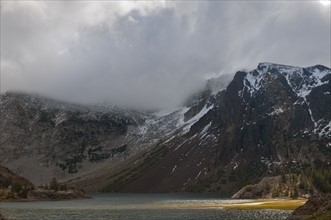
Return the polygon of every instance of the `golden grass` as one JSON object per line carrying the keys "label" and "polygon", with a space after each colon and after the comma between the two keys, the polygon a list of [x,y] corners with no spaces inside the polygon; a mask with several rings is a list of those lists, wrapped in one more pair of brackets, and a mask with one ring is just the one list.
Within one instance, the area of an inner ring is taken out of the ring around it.
{"label": "golden grass", "polygon": [[272,209],[289,210],[293,210],[305,204],[307,200],[305,199],[273,199],[275,200],[269,199],[257,199],[259,200],[254,200],[250,202],[246,203],[230,204],[222,207],[225,207],[223,208],[243,209]]}
{"label": "golden grass", "polygon": [[219,202],[221,203],[215,202],[204,204],[192,204],[188,206],[184,205],[185,206],[178,205],[174,208],[184,208],[205,209],[215,209],[219,208],[236,209],[268,209],[289,210],[293,210],[305,204],[307,200],[308,199],[259,199],[255,200],[239,201],[234,201],[234,203],[222,203],[222,201]]}

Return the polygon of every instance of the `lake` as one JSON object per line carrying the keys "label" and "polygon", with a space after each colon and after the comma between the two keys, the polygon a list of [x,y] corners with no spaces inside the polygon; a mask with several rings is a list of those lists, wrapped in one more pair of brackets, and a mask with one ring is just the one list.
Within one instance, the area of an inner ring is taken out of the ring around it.
{"label": "lake", "polygon": [[286,219],[292,211],[284,210],[258,209],[232,209],[225,207],[238,204],[253,204],[252,200],[241,200],[225,199],[216,194],[93,194],[93,198],[89,199],[58,201],[15,202],[6,202],[0,204],[0,210],[3,215],[9,219],[22,220],[96,220],[128,220],[132,219],[143,220],[165,220],[171,219],[178,220],[229,219],[238,219],[255,220],[268,219],[273,220]]}

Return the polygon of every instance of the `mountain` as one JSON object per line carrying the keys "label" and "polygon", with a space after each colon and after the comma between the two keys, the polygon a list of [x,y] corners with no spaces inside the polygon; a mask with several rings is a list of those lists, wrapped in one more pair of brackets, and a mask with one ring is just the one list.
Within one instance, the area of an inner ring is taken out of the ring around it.
{"label": "mountain", "polygon": [[[201,112],[191,119],[193,123],[183,127],[180,135],[165,143],[160,144],[157,152],[151,154],[150,160],[159,157],[155,163],[142,172],[142,175],[136,178],[121,190],[125,191],[143,191],[147,189],[152,192],[165,191],[216,191],[233,192],[250,182],[266,175],[277,175],[278,170],[297,169],[318,162],[330,164],[330,108],[331,104],[330,87],[330,69],[319,65],[307,68],[302,68],[266,63],[262,63],[254,70],[250,72],[238,71],[226,89],[208,98],[200,108]],[[187,112],[191,111],[196,105]]]}
{"label": "mountain", "polygon": [[0,162],[21,175],[26,177],[34,183],[39,184],[47,183],[53,176],[61,180],[65,180],[96,172],[103,169],[112,169],[125,163],[141,153],[147,151],[164,138],[170,136],[180,125],[179,120],[184,114],[186,108],[173,111],[153,112],[139,111],[120,108],[108,105],[89,106],[66,103],[39,96],[20,93],[9,92],[0,96],[0,132],[1,136],[0,147]]}
{"label": "mountain", "polygon": [[279,175],[281,171],[294,172],[314,165],[330,167],[331,157],[331,99],[330,90],[331,69],[321,65],[304,68],[268,63],[261,63],[252,72],[240,71],[235,74],[233,80],[224,86],[221,79],[210,80],[204,90],[197,93],[181,108],[172,111],[154,112],[137,111],[102,105],[98,106],[86,106],[69,104],[31,95],[12,93],[2,94],[0,100],[0,111],[1,115],[0,128],[1,139],[0,146],[0,162],[35,182],[47,181],[53,176],[79,185],[88,190],[96,190],[130,192],[171,192],[180,191],[233,193],[245,185],[257,182],[264,177]]}

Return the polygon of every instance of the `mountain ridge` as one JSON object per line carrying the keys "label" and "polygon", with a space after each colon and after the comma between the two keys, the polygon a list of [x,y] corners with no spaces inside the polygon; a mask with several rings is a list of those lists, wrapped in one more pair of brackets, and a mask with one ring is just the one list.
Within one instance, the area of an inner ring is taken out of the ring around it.
{"label": "mountain ridge", "polygon": [[[330,68],[320,65],[303,68],[265,62],[259,64],[254,71],[238,71],[231,82],[216,93],[209,87],[199,93],[184,107],[168,113],[154,113],[138,112],[113,108],[97,108],[102,110],[95,111],[84,107],[70,110],[43,104],[29,108],[23,103],[7,106],[0,101],[0,108],[3,121],[0,125],[2,141],[0,147],[4,153],[0,160],[15,171],[21,171],[23,175],[29,173],[24,165],[28,161],[34,161],[30,169],[41,169],[51,174],[44,181],[48,180],[52,175],[81,185],[90,190],[133,192],[205,191],[224,192],[234,192],[247,183],[251,183],[264,176],[276,174],[279,168],[292,170],[302,166],[308,166],[319,160],[323,163],[330,163],[331,107],[330,84],[331,72]],[[23,158],[23,145],[28,145],[24,140],[29,140],[32,149],[36,149],[29,159]],[[32,128],[32,140],[22,134]],[[53,143],[52,150],[44,146]],[[100,183],[92,183],[96,176]],[[6,95],[2,93],[1,100],[5,100]],[[63,154],[56,153],[60,148]],[[54,140],[63,139],[65,143]],[[20,123],[13,123],[14,118]],[[46,137],[40,137],[40,132]],[[43,160],[44,164],[37,166]]]}

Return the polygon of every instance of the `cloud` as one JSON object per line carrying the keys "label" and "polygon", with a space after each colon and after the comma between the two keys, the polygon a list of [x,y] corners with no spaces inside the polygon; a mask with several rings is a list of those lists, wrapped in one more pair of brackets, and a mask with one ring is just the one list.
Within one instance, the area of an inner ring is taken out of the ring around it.
{"label": "cloud", "polygon": [[22,1],[18,2],[1,2],[1,92],[16,90],[34,92],[69,101],[88,103],[107,101],[120,105],[127,105],[150,108],[162,108],[178,106],[194,92],[204,87],[206,78],[211,75],[227,74],[243,68],[252,69],[260,62],[266,61],[301,66],[320,64],[330,66],[330,8],[316,2],[209,2],[205,1],[189,2],[137,2],[121,1],[117,2],[77,1]]}

